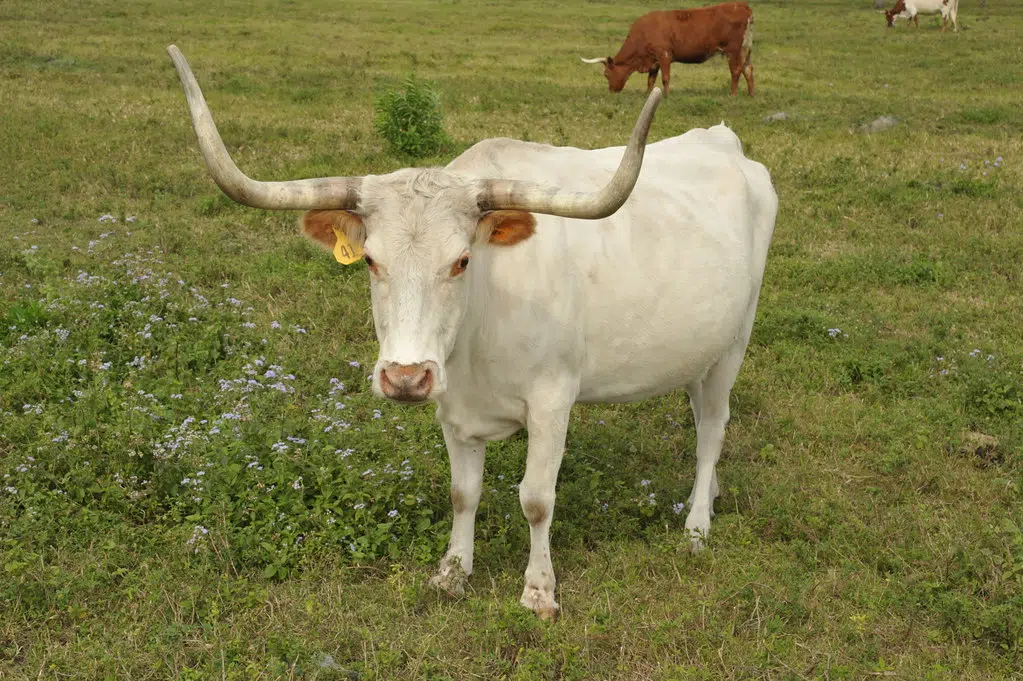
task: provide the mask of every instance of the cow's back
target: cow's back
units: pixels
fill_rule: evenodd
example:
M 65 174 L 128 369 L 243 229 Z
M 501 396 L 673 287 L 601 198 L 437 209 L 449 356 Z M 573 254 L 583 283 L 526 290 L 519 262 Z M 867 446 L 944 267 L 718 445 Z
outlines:
M 675 61 L 686 63 L 701 63 L 718 53 L 728 48 L 737 49 L 742 44 L 753 12 L 746 3 L 738 2 L 697 9 L 677 10 L 670 12 L 672 16 L 669 48 L 672 53 Z
M 700 193 L 686 188 L 712 183 L 720 185 L 729 181 L 741 183 L 750 192 L 757 211 L 772 214 L 777 209 L 777 198 L 768 172 L 763 165 L 745 157 L 741 142 L 731 129 L 723 124 L 706 129 L 696 128 L 681 135 L 646 145 L 642 170 L 634 191 L 618 214 L 623 215 L 638 204 L 650 204 L 655 196 L 666 196 L 668 203 L 702 202 Z M 591 192 L 605 185 L 614 174 L 625 150 L 624 146 L 590 150 L 501 138 L 492 138 L 478 143 L 450 162 L 447 168 L 475 178 L 520 180 L 557 186 L 570 191 Z M 596 221 L 572 220 L 542 217 L 584 226 L 615 221 L 615 216 Z M 757 248 L 758 260 L 766 259 L 766 249 Z M 769 231 L 756 237 L 768 241 L 771 235 Z
M 593 191 L 604 185 L 614 174 L 625 150 L 624 146 L 589 150 L 502 138 L 492 138 L 478 142 L 449 163 L 448 169 L 473 177 L 519 180 L 555 185 L 567 190 L 583 192 Z M 625 206 L 635 203 L 647 192 L 672 192 L 690 182 L 703 182 L 707 176 L 698 168 L 704 168 L 711 177 L 719 173 L 741 172 L 752 190 L 768 212 L 777 208 L 777 198 L 768 172 L 763 165 L 744 157 L 741 141 L 724 123 L 706 129 L 698 128 L 677 136 L 646 145 L 643 167 L 635 189 Z M 595 221 L 571 221 L 586 224 Z
M 941 13 L 943 9 L 947 8 L 949 4 L 956 0 L 910 0 L 917 13 L 922 14 L 934 14 Z

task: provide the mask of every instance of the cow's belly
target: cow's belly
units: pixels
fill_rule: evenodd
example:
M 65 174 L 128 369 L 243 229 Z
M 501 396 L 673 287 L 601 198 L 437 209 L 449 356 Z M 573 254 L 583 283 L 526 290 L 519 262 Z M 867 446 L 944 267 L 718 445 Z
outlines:
M 721 296 L 693 299 L 678 295 L 662 294 L 655 309 L 644 315 L 630 315 L 618 321 L 613 320 L 590 329 L 587 335 L 586 359 L 582 371 L 578 401 L 586 402 L 624 402 L 641 400 L 669 392 L 701 379 L 708 369 L 742 338 L 750 310 L 750 297 L 737 297 L 723 307 Z
M 698 348 L 699 352 L 686 352 L 692 349 L 678 345 L 646 346 L 634 356 L 621 355 L 619 361 L 607 362 L 583 374 L 578 402 L 634 402 L 662 395 L 702 379 L 707 370 L 737 342 L 738 333 L 717 339 L 713 345 L 705 344 Z M 638 357 L 646 361 L 635 361 Z

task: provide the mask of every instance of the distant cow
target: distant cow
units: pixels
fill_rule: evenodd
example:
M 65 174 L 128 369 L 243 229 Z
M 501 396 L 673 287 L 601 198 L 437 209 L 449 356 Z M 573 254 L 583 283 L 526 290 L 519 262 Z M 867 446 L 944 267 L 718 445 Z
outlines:
M 900 17 L 912 22 L 919 27 L 918 15 L 931 15 L 940 13 L 943 19 L 942 32 L 946 30 L 949 19 L 951 18 L 954 31 L 958 31 L 957 15 L 958 5 L 958 0 L 897 0 L 893 8 L 885 11 L 887 26 L 894 27 L 895 19 Z
M 744 2 L 732 2 L 708 7 L 684 10 L 654 11 L 642 16 L 634 22 L 624 43 L 616 56 L 582 60 L 587 63 L 603 63 L 610 91 L 620 92 L 633 72 L 644 72 L 648 74 L 648 92 L 654 88 L 658 71 L 661 72 L 664 94 L 668 94 L 671 62 L 696 64 L 705 62 L 716 54 L 723 54 L 728 60 L 731 76 L 731 94 L 736 95 L 740 73 L 745 77 L 749 95 L 753 96 L 754 86 L 751 53 L 753 37 L 753 20 L 751 8 Z

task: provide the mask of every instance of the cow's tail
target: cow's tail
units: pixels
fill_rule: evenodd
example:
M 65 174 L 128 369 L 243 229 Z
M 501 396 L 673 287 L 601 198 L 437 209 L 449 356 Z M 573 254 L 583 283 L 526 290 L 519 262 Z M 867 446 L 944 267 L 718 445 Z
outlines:
M 753 46 L 754 28 L 754 21 L 752 13 L 747 21 L 746 28 L 742 43 L 742 51 L 748 55 L 751 51 Z

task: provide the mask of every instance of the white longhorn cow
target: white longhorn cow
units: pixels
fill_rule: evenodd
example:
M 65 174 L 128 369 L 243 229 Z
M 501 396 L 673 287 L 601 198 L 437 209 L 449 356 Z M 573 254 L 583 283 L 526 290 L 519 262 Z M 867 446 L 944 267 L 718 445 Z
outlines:
M 234 201 L 269 209 L 310 209 L 301 220 L 305 235 L 330 250 L 340 235 L 363 249 L 369 270 L 373 317 L 381 351 L 373 373 L 373 390 L 384 397 L 409 402 L 435 400 L 450 460 L 454 516 L 449 548 L 430 583 L 458 593 L 473 568 L 474 520 L 481 493 L 485 443 L 528 429 L 527 467 L 519 489 L 522 510 L 530 526 L 531 546 L 521 603 L 546 619 L 558 612 L 548 536 L 571 408 L 575 402 L 622 402 L 640 400 L 684 387 L 689 395 L 697 429 L 696 474 L 685 525 L 695 549 L 708 533 L 718 488 L 715 469 L 729 416 L 729 397 L 750 336 L 779 201 L 765 167 L 744 157 L 738 137 L 722 124 L 644 146 L 661 91 L 651 93 L 627 146 L 589 151 L 504 139 L 481 141 L 442 169 L 405 169 L 381 176 L 258 183 L 241 173 L 225 150 L 197 83 L 180 51 L 169 48 L 182 82 L 202 152 L 213 178 Z

